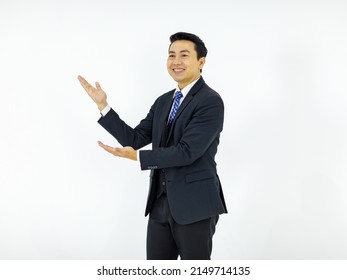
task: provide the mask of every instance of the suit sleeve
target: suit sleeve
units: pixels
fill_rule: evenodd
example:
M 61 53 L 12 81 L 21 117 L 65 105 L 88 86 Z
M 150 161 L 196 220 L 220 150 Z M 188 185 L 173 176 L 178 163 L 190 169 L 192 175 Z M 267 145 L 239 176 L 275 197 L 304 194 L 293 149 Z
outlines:
M 216 94 L 204 99 L 196 108 L 190 120 L 184 130 L 180 140 L 176 145 L 168 147 L 155 148 L 151 150 L 144 150 L 140 151 L 141 170 L 166 168 L 190 165 L 191 164 L 205 154 L 213 142 L 219 142 L 219 135 L 223 128 L 224 112 L 224 105 L 222 100 L 218 94 Z M 217 147 L 218 143 L 214 146 Z
M 155 103 L 151 108 L 146 117 L 134 129 L 125 123 L 112 108 L 104 117 L 101 117 L 97 122 L 106 129 L 112 136 L 116 138 L 119 143 L 123 146 L 130 146 L 137 150 L 151 143 L 152 141 L 152 125 Z

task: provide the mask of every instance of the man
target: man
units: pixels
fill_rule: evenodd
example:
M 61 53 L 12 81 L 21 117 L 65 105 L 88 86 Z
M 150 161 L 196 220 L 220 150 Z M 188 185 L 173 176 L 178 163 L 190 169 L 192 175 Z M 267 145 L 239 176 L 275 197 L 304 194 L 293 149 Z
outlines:
M 168 72 L 178 84 L 177 88 L 162 95 L 155 101 L 146 117 L 134 129 L 128 126 L 107 103 L 107 97 L 98 82 L 93 88 L 82 76 L 77 77 L 81 84 L 96 104 L 102 115 L 98 122 L 112 135 L 116 138 L 123 148 L 114 148 L 99 142 L 100 146 L 113 155 L 139 161 L 142 170 L 151 170 L 150 187 L 145 214 L 149 216 L 147 234 L 147 259 L 176 259 L 180 256 L 183 260 L 210 259 L 212 248 L 212 238 L 220 214 L 227 212 L 222 190 L 216 169 L 215 157 L 223 125 L 224 113 L 224 106 L 221 97 L 205 83 L 201 75 L 207 53 L 205 45 L 201 39 L 193 34 L 180 32 L 171 36 L 167 65 Z M 151 142 L 153 150 L 138 150 Z

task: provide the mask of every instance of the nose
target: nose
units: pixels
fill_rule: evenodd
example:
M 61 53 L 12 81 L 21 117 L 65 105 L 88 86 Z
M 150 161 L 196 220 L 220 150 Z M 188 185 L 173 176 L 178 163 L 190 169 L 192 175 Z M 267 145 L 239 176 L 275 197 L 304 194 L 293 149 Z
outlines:
M 173 60 L 173 64 L 174 66 L 182 64 L 181 63 L 181 61 L 179 57 L 175 57 L 174 62 Z

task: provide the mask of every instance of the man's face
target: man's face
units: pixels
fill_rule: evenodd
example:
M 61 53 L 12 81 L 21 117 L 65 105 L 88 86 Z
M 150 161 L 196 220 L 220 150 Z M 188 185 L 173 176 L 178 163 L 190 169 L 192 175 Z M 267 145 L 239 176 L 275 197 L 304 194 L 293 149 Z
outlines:
M 179 40 L 172 43 L 169 50 L 169 54 L 167 62 L 167 68 L 169 73 L 172 77 L 178 84 L 180 89 L 182 89 L 189 84 L 200 77 L 200 72 L 205 62 L 205 58 L 203 57 L 198 60 L 197 57 L 197 53 L 194 47 L 195 46 L 193 42 L 186 40 Z

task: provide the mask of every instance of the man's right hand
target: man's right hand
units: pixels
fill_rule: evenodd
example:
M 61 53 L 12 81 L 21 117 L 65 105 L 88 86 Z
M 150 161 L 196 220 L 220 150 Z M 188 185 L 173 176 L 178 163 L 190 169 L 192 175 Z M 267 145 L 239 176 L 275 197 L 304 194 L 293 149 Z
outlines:
M 102 111 L 107 105 L 107 96 L 105 92 L 102 89 L 99 83 L 97 82 L 95 83 L 95 87 L 94 87 L 87 82 L 82 76 L 78 76 L 78 79 L 82 86 L 88 94 L 96 104 L 99 110 Z

